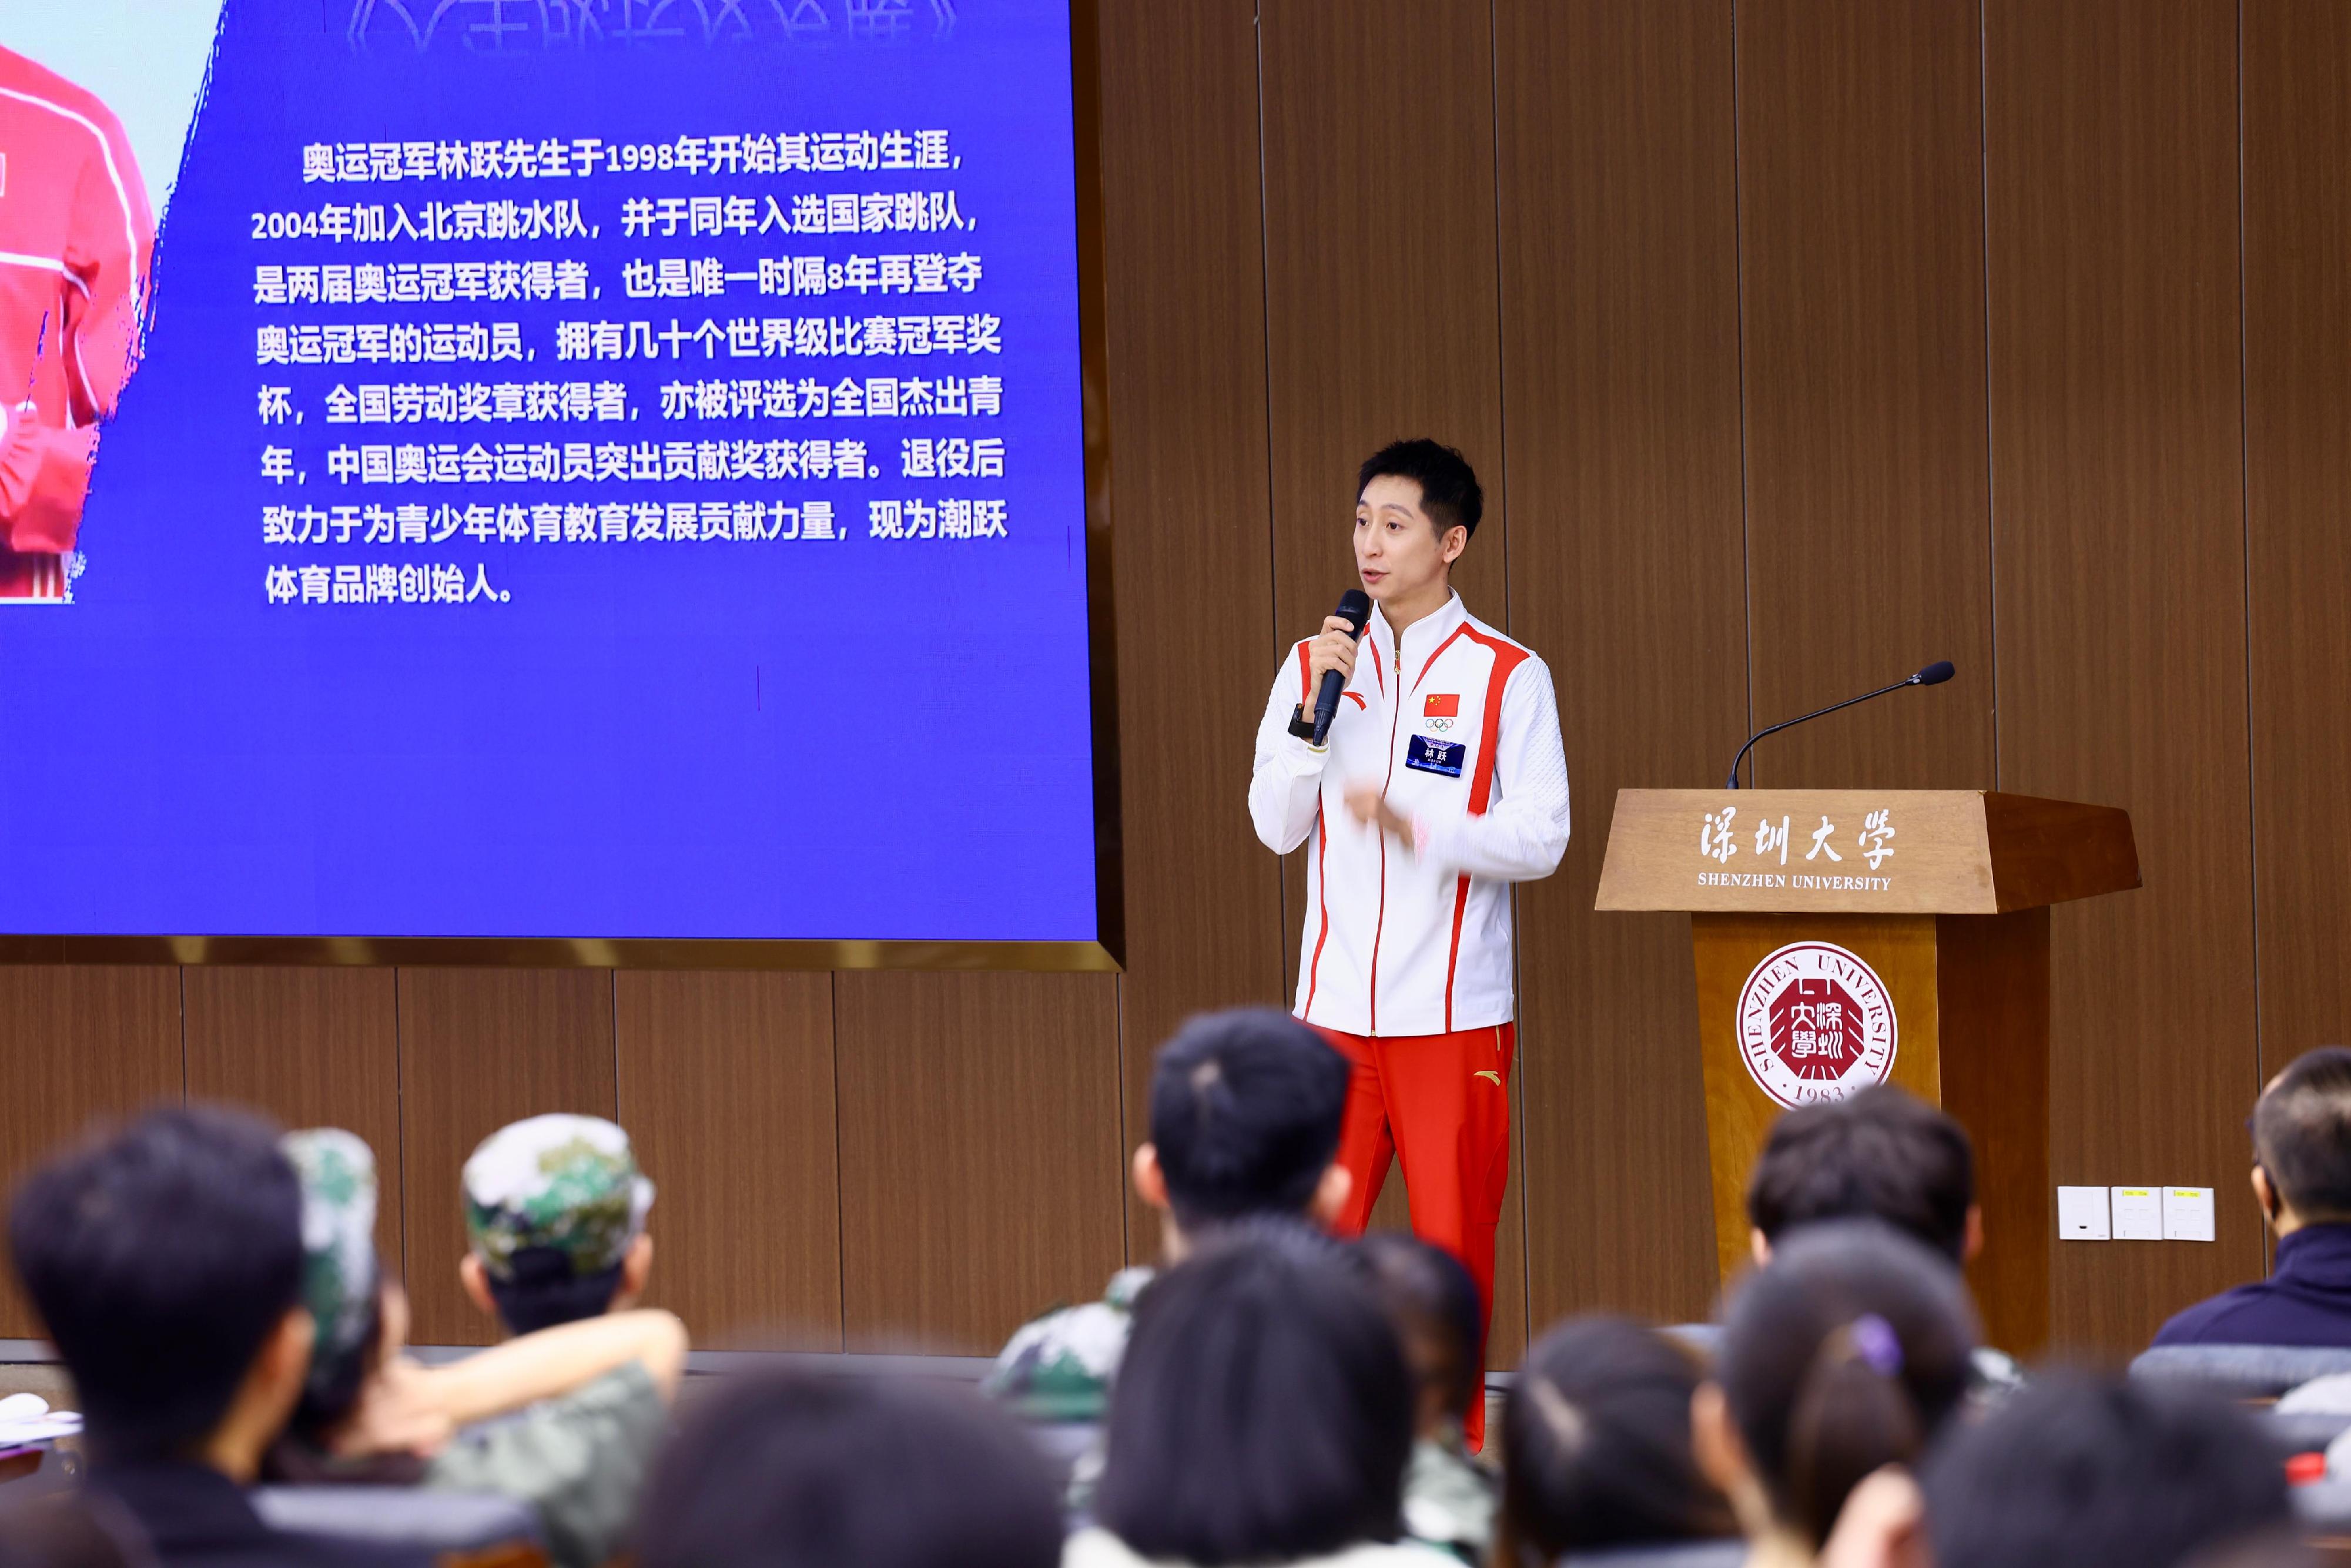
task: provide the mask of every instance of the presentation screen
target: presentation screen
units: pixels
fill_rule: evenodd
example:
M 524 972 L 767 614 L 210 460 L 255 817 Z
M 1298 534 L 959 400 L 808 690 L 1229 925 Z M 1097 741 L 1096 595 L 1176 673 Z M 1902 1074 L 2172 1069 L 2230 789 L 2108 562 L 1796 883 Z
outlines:
M 0 0 L 0 935 L 1094 943 L 1101 932 L 1070 11 L 1053 0 Z

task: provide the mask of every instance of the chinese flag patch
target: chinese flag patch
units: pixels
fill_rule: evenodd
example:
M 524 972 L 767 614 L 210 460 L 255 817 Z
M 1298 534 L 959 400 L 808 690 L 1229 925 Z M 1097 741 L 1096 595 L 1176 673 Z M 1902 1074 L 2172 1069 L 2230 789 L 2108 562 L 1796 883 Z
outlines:
M 1439 717 L 1451 718 L 1458 716 L 1458 694 L 1430 694 L 1425 700 L 1424 717 Z

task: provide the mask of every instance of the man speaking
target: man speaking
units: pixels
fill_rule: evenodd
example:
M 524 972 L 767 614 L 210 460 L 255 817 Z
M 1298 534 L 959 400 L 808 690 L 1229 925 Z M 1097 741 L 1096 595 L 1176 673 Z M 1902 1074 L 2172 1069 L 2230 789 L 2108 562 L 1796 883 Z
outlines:
M 1510 883 L 1551 874 L 1569 838 L 1569 788 L 1551 676 L 1541 658 L 1468 613 L 1448 581 L 1482 515 L 1482 490 L 1459 453 L 1424 438 L 1390 444 L 1362 465 L 1353 531 L 1354 563 L 1371 611 L 1355 593 L 1282 664 L 1258 734 L 1249 805 L 1258 837 L 1279 854 L 1312 839 L 1295 1011 L 1348 1056 L 1354 1066 L 1338 1158 L 1355 1178 L 1337 1227 L 1347 1235 L 1364 1228 L 1395 1154 L 1402 1157 L 1415 1233 L 1457 1254 L 1469 1268 L 1490 1321 L 1496 1226 L 1508 1174 L 1510 1076 L 1514 1048 Z M 1470 1441 L 1482 1437 L 1483 1400 L 1472 1402 Z

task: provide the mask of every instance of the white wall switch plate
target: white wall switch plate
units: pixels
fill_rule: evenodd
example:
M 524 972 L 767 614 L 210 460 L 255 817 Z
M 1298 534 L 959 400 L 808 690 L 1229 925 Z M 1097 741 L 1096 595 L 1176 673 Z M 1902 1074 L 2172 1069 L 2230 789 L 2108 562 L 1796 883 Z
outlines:
M 2211 1242 L 2215 1239 L 2214 1189 L 2208 1187 L 2166 1186 L 2163 1190 L 2163 1233 L 2166 1239 Z
M 2058 1186 L 2058 1225 L 2060 1239 L 2081 1240 L 2109 1240 L 2108 1189 L 2104 1186 Z
M 2164 1236 L 2161 1188 L 2149 1186 L 2116 1186 L 2110 1188 L 2112 1239 L 2160 1240 Z

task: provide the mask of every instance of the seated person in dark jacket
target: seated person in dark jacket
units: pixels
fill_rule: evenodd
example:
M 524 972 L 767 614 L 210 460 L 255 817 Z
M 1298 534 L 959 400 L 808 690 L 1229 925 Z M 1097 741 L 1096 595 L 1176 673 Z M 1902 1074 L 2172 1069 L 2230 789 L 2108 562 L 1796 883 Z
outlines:
M 304 1387 L 315 1328 L 301 1301 L 304 1260 L 299 1184 L 268 1125 L 225 1109 L 163 1109 L 49 1161 L 20 1184 L 10 1214 L 9 1239 L 16 1270 L 70 1373 L 83 1410 L 91 1489 L 118 1501 L 146 1535 L 161 1568 L 423 1568 L 423 1554 L 271 1531 L 243 1494 Z
M 2277 1239 L 2273 1276 L 2208 1299 L 2175 1315 L 2157 1334 L 2154 1344 L 2247 1344 L 2351 1348 L 2351 1049 L 2326 1047 L 2304 1054 L 2271 1081 L 2255 1105 L 2252 1120 L 2254 1158 L 2250 1182 L 2256 1203 Z

